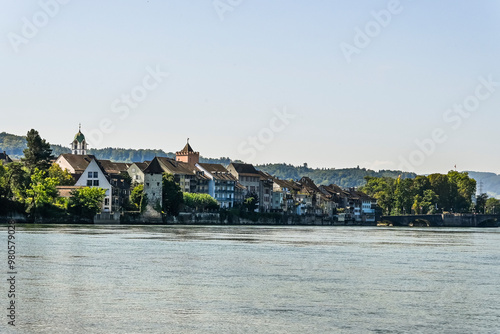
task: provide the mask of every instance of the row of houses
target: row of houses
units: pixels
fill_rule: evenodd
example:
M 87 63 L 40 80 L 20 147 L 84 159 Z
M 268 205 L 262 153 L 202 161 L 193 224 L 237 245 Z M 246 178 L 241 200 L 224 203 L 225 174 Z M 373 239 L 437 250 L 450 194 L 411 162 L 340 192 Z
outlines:
M 258 201 L 258 212 L 279 212 L 300 215 L 313 215 L 330 217 L 337 216 L 339 220 L 350 220 L 362 222 L 374 222 L 376 201 L 365 194 L 354 189 L 343 189 L 334 184 L 327 186 L 317 186 L 308 176 L 298 180 L 283 180 L 262 171 L 258 171 L 252 164 L 240 163 L 230 163 L 227 167 L 220 164 L 200 163 L 199 152 L 194 151 L 188 141 L 182 150 L 178 151 L 175 158 L 157 157 L 150 161 L 127 163 L 118 163 L 107 160 L 102 160 L 87 154 L 87 144 L 84 136 L 79 130 L 71 144 L 72 154 L 61 154 L 56 160 L 57 165 L 71 173 L 76 181 L 74 187 L 60 187 L 60 192 L 68 192 L 77 187 L 100 187 L 106 189 L 106 195 L 103 204 L 103 213 L 118 213 L 130 195 L 131 185 L 144 184 L 144 191 L 148 198 L 148 203 L 153 207 L 162 201 L 162 177 L 164 173 L 172 174 L 183 192 L 208 194 L 216 200 L 221 208 L 231 208 L 239 206 L 248 197 L 256 197 Z

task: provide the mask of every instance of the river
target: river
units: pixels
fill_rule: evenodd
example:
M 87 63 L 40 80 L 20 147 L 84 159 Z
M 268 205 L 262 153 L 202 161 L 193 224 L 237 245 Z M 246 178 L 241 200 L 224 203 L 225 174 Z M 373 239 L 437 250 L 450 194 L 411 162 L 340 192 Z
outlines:
M 15 333 L 500 333 L 500 229 L 341 227 L 175 226 L 40 226 L 16 225 L 16 330 L 7 324 L 8 284 L 3 284 L 0 301 L 5 314 L 1 318 L 0 333 Z M 1 239 L 6 269 L 7 257 L 7 229 L 4 225 Z

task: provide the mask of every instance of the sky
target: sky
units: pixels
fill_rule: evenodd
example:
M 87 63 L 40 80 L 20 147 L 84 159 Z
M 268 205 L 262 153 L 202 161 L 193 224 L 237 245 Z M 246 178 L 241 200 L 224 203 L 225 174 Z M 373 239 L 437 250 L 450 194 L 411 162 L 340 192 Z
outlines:
M 0 0 L 0 131 L 24 136 L 32 127 L 51 143 L 69 146 L 80 124 L 90 147 L 152 148 L 173 152 L 182 149 L 188 137 L 192 147 L 204 157 L 228 157 L 256 164 L 283 162 L 321 168 L 363 167 L 373 169 L 400 169 L 420 173 L 446 172 L 452 169 L 500 173 L 500 130 L 500 1 L 394 0 L 386 1 L 206 0 L 84 1 L 52 0 L 30 1 Z

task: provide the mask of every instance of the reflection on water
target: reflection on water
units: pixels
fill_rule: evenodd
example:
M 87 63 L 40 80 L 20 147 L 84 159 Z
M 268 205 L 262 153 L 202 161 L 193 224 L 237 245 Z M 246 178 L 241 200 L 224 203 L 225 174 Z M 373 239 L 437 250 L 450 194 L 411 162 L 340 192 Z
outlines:
M 30 333 L 350 333 L 370 332 L 381 333 L 434 332 L 464 333 L 497 332 L 500 321 L 500 268 L 500 234 L 497 229 L 366 228 L 360 227 L 326 227 L 162 226 L 71 226 L 18 227 L 16 236 L 19 265 L 17 286 L 18 324 L 17 332 Z

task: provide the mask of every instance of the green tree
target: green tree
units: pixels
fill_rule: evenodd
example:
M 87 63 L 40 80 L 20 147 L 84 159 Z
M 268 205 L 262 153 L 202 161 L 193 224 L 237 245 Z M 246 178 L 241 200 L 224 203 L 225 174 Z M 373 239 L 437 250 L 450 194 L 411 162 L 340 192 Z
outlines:
M 437 212 L 436 207 L 439 200 L 439 198 L 437 194 L 431 189 L 428 189 L 424 191 L 424 192 L 422 200 L 420 204 L 421 209 L 422 207 L 422 212 L 420 213 L 427 214 L 433 214 Z
M 397 214 L 411 214 L 411 209 L 414 203 L 414 199 L 412 193 L 413 179 L 404 179 L 398 178 L 396 181 L 395 191 L 394 194 L 395 202 L 394 206 Z
M 258 208 L 259 200 L 258 195 L 255 193 L 252 192 L 247 194 L 246 193 L 243 204 L 245 208 L 246 208 L 248 212 L 253 212 Z
M 50 168 L 51 162 L 54 157 L 52 155 L 52 150 L 49 143 L 42 139 L 36 130 L 32 129 L 27 133 L 26 139 L 27 141 L 27 148 L 23 152 L 25 157 L 21 159 L 30 172 L 31 173 L 37 168 L 40 170 L 46 170 Z
M 58 185 L 67 186 L 75 185 L 74 184 L 75 182 L 71 174 L 66 170 L 62 170 L 62 169 L 57 163 L 53 163 L 48 170 L 48 173 L 49 177 L 56 178 L 58 181 Z
M 443 211 L 447 211 L 451 210 L 452 206 L 453 199 L 452 199 L 450 183 L 447 175 L 435 173 L 428 176 L 431 185 L 431 189 L 435 192 L 439 199 L 437 204 L 439 209 Z
M 413 179 L 412 188 L 412 193 L 415 197 L 415 195 L 419 195 L 423 197 L 426 190 L 431 189 L 431 185 L 429 180 L 427 176 L 424 176 L 420 175 Z
M 412 210 L 413 210 L 415 214 L 421 214 L 423 210 L 421 205 L 423 198 L 422 200 L 422 196 L 417 194 L 417 195 L 414 196 L 414 202 L 412 206 Z
M 388 215 L 392 212 L 394 205 L 395 197 L 394 193 L 396 180 L 392 178 L 388 177 L 379 177 L 365 176 L 366 184 L 359 190 L 376 199 L 379 206 L 382 210 L 383 213 Z
M 485 193 L 481 193 L 483 194 L 478 195 L 476 199 L 476 204 L 475 208 L 477 213 L 485 213 L 486 210 L 485 210 L 488 198 L 488 195 Z
M 21 202 L 23 201 L 26 196 L 26 189 L 30 186 L 31 180 L 30 176 L 27 170 L 22 163 L 17 162 L 14 162 L 7 165 L 9 166 L 4 166 L 5 170 L 4 180 L 6 195 L 7 198 Z
M 169 215 L 174 216 L 178 216 L 181 206 L 183 203 L 183 194 L 181 190 L 179 185 L 175 181 L 173 174 L 164 173 L 162 181 L 162 198 L 163 196 L 162 210 Z
M 449 171 L 447 175 L 448 177 L 451 188 L 450 192 L 452 196 L 452 207 L 454 212 L 469 212 L 472 208 L 472 197 L 476 191 L 476 181 L 468 176 L 468 173 L 466 172 Z
M 147 194 L 144 193 L 144 185 L 142 184 L 137 184 L 139 185 L 135 186 L 131 192 L 130 199 L 131 202 L 135 208 L 135 209 L 141 211 L 139 212 L 144 212 L 145 209 L 148 203 Z
M 491 197 L 486 200 L 485 208 L 487 214 L 500 214 L 500 200 L 499 200 L 495 198 Z
M 197 211 L 214 210 L 218 208 L 219 206 L 217 202 L 214 198 L 207 194 L 191 193 L 183 193 L 183 197 L 185 206 L 189 207 Z
M 72 191 L 68 206 L 70 212 L 79 216 L 93 220 L 94 216 L 102 210 L 102 203 L 105 196 L 106 190 L 101 188 L 95 187 L 82 187 L 84 188 L 79 188 Z
M 40 214 L 42 210 L 55 203 L 56 198 L 59 196 L 56 187 L 59 181 L 55 178 L 48 177 L 46 171 L 39 170 L 36 167 L 31 176 L 31 182 L 30 186 L 26 191 L 26 197 L 27 211 L 35 216 L 35 218 Z

